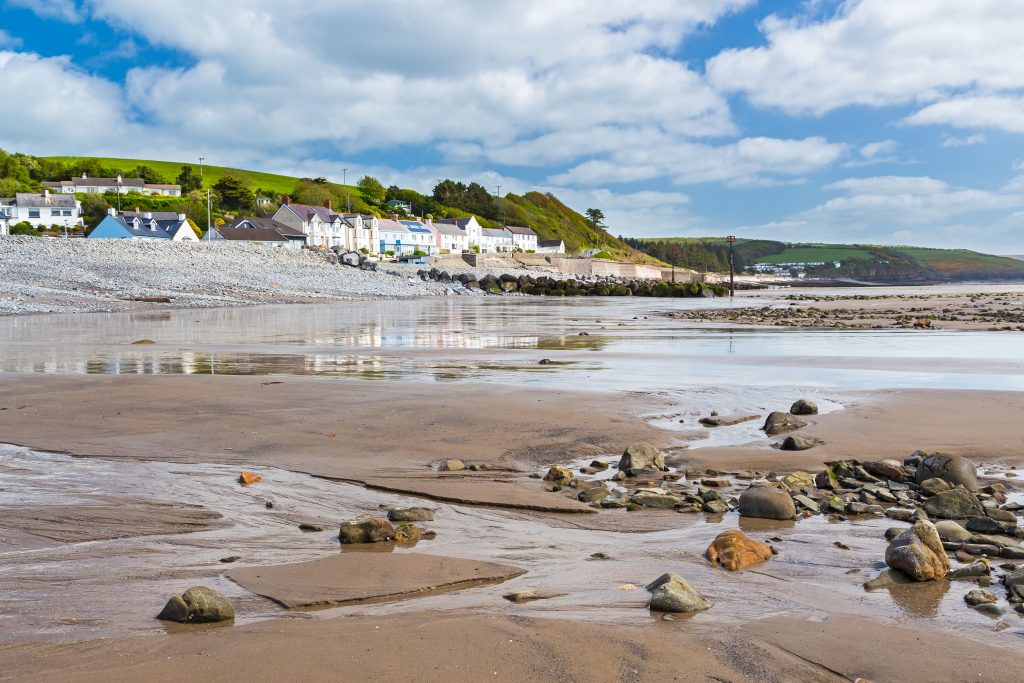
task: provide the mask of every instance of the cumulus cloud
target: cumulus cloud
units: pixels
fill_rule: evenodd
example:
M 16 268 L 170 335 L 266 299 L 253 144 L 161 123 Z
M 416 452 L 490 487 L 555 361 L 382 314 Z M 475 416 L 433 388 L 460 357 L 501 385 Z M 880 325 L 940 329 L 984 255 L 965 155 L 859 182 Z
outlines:
M 913 125 L 945 125 L 961 128 L 974 129 L 981 128 L 1002 130 L 1014 133 L 1024 133 L 1024 96 L 990 95 L 992 96 L 968 96 L 956 97 L 932 104 L 905 118 L 903 122 Z
M 59 20 L 72 23 L 79 23 L 83 19 L 74 0 L 7 0 L 7 5 L 28 9 L 41 18 Z
M 941 147 L 964 147 L 982 144 L 987 140 L 985 135 L 980 133 L 976 133 L 963 137 L 959 137 L 943 133 Z
M 744 93 L 754 104 L 802 114 L 821 114 L 848 105 L 880 106 L 941 100 L 964 89 L 1012 90 L 1024 87 L 1024 41 L 1020 41 L 1019 28 L 1024 22 L 1024 3 L 1020 0 L 900 0 L 853 0 L 839 4 L 836 14 L 821 19 L 787 18 L 772 15 L 761 24 L 767 46 L 725 50 L 707 62 L 707 73 L 712 83 L 724 91 Z

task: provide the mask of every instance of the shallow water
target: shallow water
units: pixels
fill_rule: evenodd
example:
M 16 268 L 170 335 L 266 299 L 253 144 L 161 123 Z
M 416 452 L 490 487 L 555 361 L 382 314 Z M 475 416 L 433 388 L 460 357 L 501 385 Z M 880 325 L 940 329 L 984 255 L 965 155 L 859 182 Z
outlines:
M 630 624 L 651 623 L 643 586 L 666 570 L 680 572 L 716 605 L 709 611 L 661 624 L 663 628 L 721 627 L 777 613 L 817 619 L 838 611 L 931 625 L 1018 648 L 1022 630 L 1017 615 L 1007 615 L 1012 628 L 992 634 L 995 621 L 963 606 L 962 596 L 972 585 L 962 582 L 939 582 L 866 592 L 860 584 L 878 573 L 885 546 L 883 532 L 892 520 L 867 518 L 837 524 L 817 515 L 794 523 L 743 519 L 735 515 L 680 514 L 668 511 L 605 511 L 598 514 L 666 515 L 676 528 L 654 533 L 620 533 L 553 526 L 512 512 L 423 501 L 273 468 L 257 469 L 264 481 L 246 488 L 237 484 L 238 469 L 221 465 L 189 465 L 71 457 L 0 444 L 4 481 L 0 504 L 46 506 L 147 499 L 200 505 L 223 515 L 226 527 L 186 534 L 148 536 L 76 543 L 12 544 L 0 552 L 0 641 L 46 640 L 61 641 L 180 630 L 153 618 L 168 597 L 200 582 L 231 597 L 242 623 L 275 617 L 312 618 L 462 608 Z M 230 567 L 294 562 L 361 550 L 337 542 L 337 522 L 389 506 L 416 504 L 436 509 L 436 521 L 423 524 L 439 534 L 412 547 L 369 546 L 374 551 L 426 553 L 486 560 L 530 569 L 529 574 L 505 583 L 397 602 L 289 612 L 246 591 L 222 575 Z M 710 566 L 701 554 L 719 532 L 736 527 L 758 540 L 773 538 L 780 555 L 750 571 L 730 573 Z M 553 599 L 518 605 L 502 600 L 502 594 L 526 588 L 565 594 Z M 319 523 L 325 531 L 308 533 L 297 530 L 300 522 Z M 220 557 L 241 555 L 236 564 L 221 564 Z M 589 559 L 598 550 L 612 556 L 610 560 Z M 832 544 L 837 539 L 851 548 L 843 551 Z

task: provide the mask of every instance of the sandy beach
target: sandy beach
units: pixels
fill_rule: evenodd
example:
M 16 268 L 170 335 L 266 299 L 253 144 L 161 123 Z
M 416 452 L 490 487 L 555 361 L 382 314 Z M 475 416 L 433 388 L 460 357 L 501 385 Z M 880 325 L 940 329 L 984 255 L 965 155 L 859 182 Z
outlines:
M 999 484 L 1018 496 L 1014 470 L 1024 459 L 1022 365 L 1012 346 L 977 347 L 973 337 L 932 337 L 905 330 L 878 341 L 878 354 L 850 354 L 860 340 L 838 336 L 816 356 L 801 341 L 781 352 L 778 337 L 735 336 L 657 315 L 660 301 L 620 305 L 517 302 L 440 308 L 425 301 L 332 310 L 313 307 L 193 313 L 7 319 L 0 398 L 3 492 L 0 591 L 6 598 L 1 677 L 12 680 L 165 680 L 189 673 L 226 680 L 263 679 L 319 661 L 312 678 L 412 680 L 1001 680 L 1024 663 L 1020 617 L 1011 609 L 995 619 L 963 605 L 970 582 L 944 580 L 866 591 L 862 585 L 884 569 L 886 517 L 806 515 L 795 521 L 761 520 L 725 513 L 603 507 L 577 500 L 585 488 L 611 479 L 623 448 L 643 440 L 666 452 L 671 476 L 650 472 L 624 484 L 692 494 L 714 479 L 726 500 L 739 496 L 752 478 L 823 470 L 826 462 L 904 459 L 917 450 L 955 452 L 979 464 L 980 485 Z M 411 505 L 431 510 L 433 539 L 339 547 L 338 523 Z M 169 625 L 154 618 L 169 596 L 194 585 L 209 585 L 231 599 L 237 615 L 228 625 Z M 708 563 L 703 551 L 721 530 L 736 529 L 775 548 L 775 557 L 758 568 L 729 573 Z M 682 575 L 714 604 L 708 611 L 671 617 L 648 609 L 644 585 L 668 570 Z M 809 451 L 784 451 L 759 429 L 768 413 L 807 395 L 823 407 L 795 433 L 815 442 Z M 541 478 L 551 465 L 569 465 L 581 483 L 559 488 Z M 543 599 L 517 603 L 501 597 L 516 591 L 536 591 Z M 719 428 L 698 423 L 714 410 L 727 417 Z M 242 469 L 264 477 L 251 487 L 238 485 Z M 721 357 L 709 351 L 724 341 L 740 347 Z M 586 470 L 592 460 L 612 465 L 605 471 Z M 465 469 L 445 470 L 449 459 L 461 460 Z

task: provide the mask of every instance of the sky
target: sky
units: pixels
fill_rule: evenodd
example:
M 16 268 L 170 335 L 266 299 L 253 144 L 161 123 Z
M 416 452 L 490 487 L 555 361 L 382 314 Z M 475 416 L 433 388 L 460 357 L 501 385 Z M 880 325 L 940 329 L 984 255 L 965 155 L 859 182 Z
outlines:
M 1024 0 L 394 0 L 374 3 L 348 0 L 0 0 L 0 148 L 39 155 L 91 155 L 207 163 L 340 181 L 370 174 L 384 182 L 427 192 L 442 177 L 479 182 L 495 192 L 550 191 L 577 210 L 601 208 L 611 233 L 632 236 L 739 236 L 782 240 L 962 247 L 994 253 L 1024 253 Z

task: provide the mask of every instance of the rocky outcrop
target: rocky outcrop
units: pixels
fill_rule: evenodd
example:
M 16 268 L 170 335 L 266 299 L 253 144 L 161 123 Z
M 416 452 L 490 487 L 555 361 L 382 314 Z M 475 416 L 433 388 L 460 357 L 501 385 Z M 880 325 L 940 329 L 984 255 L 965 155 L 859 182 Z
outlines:
M 652 593 L 649 605 L 651 609 L 666 612 L 684 613 L 705 610 L 712 606 L 710 602 L 691 587 L 685 579 L 673 573 L 666 573 L 650 584 L 645 588 Z
M 719 534 L 707 549 L 705 555 L 710 562 L 731 571 L 741 570 L 761 563 L 771 558 L 773 553 L 768 545 L 751 539 L 737 530 L 730 530 Z
M 183 623 L 208 623 L 229 620 L 235 618 L 234 608 L 227 598 L 213 589 L 203 586 L 196 586 L 190 588 L 180 595 L 170 598 L 163 609 L 157 617 L 158 619 Z
M 885 552 L 885 561 L 889 566 L 916 581 L 929 581 L 942 578 L 950 571 L 951 564 L 935 526 L 929 521 L 919 520 L 911 527 L 904 531 L 891 541 Z
M 739 515 L 747 517 L 782 520 L 789 520 L 796 518 L 796 510 L 794 502 L 789 493 L 781 489 L 768 486 L 754 486 L 743 492 L 739 499 Z

